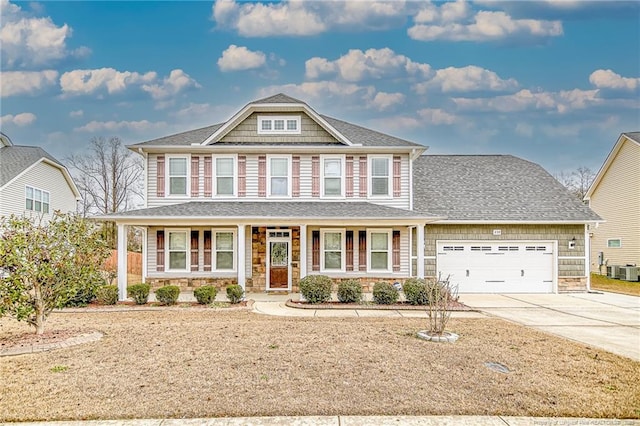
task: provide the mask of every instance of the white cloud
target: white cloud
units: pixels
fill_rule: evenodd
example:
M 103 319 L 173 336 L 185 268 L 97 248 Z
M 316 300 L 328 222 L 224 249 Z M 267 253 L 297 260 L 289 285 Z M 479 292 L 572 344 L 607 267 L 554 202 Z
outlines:
M 423 122 L 418 119 L 414 117 L 404 116 L 393 116 L 391 117 L 383 117 L 375 119 L 375 123 L 385 129 L 396 130 L 404 130 L 418 128 L 423 126 Z
M 206 103 L 199 104 L 195 103 L 190 103 L 190 104 L 174 113 L 170 114 L 178 117 L 187 117 L 200 116 L 205 114 L 211 111 L 212 107 L 210 104 Z
M 58 72 L 54 70 L 46 70 L 42 71 L 3 71 L 0 80 L 0 91 L 2 97 L 6 97 L 20 95 L 34 94 L 44 89 L 57 83 Z
M 335 98 L 356 97 L 360 100 L 370 98 L 375 90 L 372 86 L 364 87 L 356 84 L 332 81 L 319 81 L 317 82 L 306 82 L 299 84 L 290 84 L 274 86 L 270 86 L 263 88 L 259 91 L 259 97 L 266 97 L 280 92 L 285 93 L 296 98 L 307 100 L 326 100 L 330 98 Z
M 394 93 L 378 92 L 368 104 L 368 106 L 372 107 L 380 111 L 388 110 L 389 109 L 396 105 L 399 105 L 403 103 L 405 99 L 405 95 L 401 93 Z
M 78 118 L 83 116 L 84 115 L 84 111 L 82 110 L 77 110 L 75 111 L 71 111 L 69 114 L 70 117 L 73 118 Z
M 513 79 L 503 80 L 495 72 L 476 66 L 466 66 L 468 67 L 458 68 L 451 67 L 443 69 L 437 70 L 434 77 L 430 80 L 414 85 L 414 89 L 417 93 L 422 94 L 426 93 L 428 88 L 436 88 L 444 92 L 464 92 L 485 90 L 496 91 L 512 90 L 518 88 L 518 82 Z
M 189 88 L 200 88 L 201 86 L 193 79 L 181 69 L 175 69 L 171 71 L 169 76 L 163 79 L 162 83 L 148 84 L 143 84 L 141 89 L 151 94 L 152 98 L 156 100 L 163 99 L 173 96 Z
M 232 44 L 223 52 L 217 63 L 222 72 L 246 70 L 258 68 L 264 65 L 266 61 L 266 55 L 260 51 L 252 51 L 243 46 L 237 46 Z
M 168 125 L 164 122 L 151 122 L 147 120 L 142 120 L 140 121 L 92 121 L 83 126 L 74 128 L 74 131 L 79 132 L 83 132 L 94 133 L 103 131 L 107 131 L 111 132 L 115 131 L 126 130 L 137 132 L 163 128 Z
M 527 123 L 526 123 L 521 122 L 516 124 L 515 130 L 516 134 L 526 137 L 532 137 L 533 135 L 533 126 Z
M 450 125 L 456 123 L 457 117 L 441 109 L 424 108 L 418 111 L 418 115 L 426 122 L 430 124 L 437 125 Z
M 26 126 L 35 122 L 37 118 L 35 114 L 31 113 L 19 113 L 21 114 L 12 115 L 10 114 L 0 117 L 0 125 L 12 124 L 17 126 L 22 127 Z
M 530 19 L 515 19 L 501 11 L 479 11 L 472 16 L 470 9 L 464 1 L 458 1 L 453 3 L 447 2 L 438 7 L 431 3 L 427 3 L 424 7 L 414 18 L 415 25 L 408 29 L 408 35 L 413 39 L 423 41 L 442 40 L 483 42 L 487 41 L 504 40 L 513 41 L 518 38 L 543 38 L 561 36 L 563 32 L 562 22 L 554 21 Z
M 331 30 L 342 29 L 351 31 L 355 28 L 378 30 L 402 26 L 415 7 L 414 2 L 396 1 L 310 1 L 292 0 L 275 3 L 259 2 L 245 2 L 239 3 L 232 0 L 217 0 L 213 6 L 213 18 L 219 27 L 235 29 L 240 35 L 247 37 L 290 36 L 312 36 Z
M 373 49 L 364 50 L 352 49 L 346 54 L 334 61 L 329 61 L 325 58 L 315 57 L 305 61 L 305 76 L 310 79 L 314 79 L 324 75 L 338 73 L 343 80 L 357 82 L 369 78 L 377 79 L 397 76 L 416 75 L 423 77 L 428 76 L 431 69 L 428 64 L 416 63 L 406 56 L 395 53 L 391 48 Z
M 0 44 L 2 44 L 2 65 L 6 68 L 43 66 L 59 61 L 69 56 L 86 56 L 90 51 L 85 47 L 70 51 L 67 46 L 67 40 L 71 37 L 72 29 L 66 24 L 59 26 L 54 23 L 50 17 L 31 17 L 24 13 L 20 7 L 5 0 L 0 0 L 0 13 L 3 17 L 3 22 L 0 31 Z
M 589 78 L 590 83 L 596 87 L 602 89 L 608 89 L 634 91 L 640 87 L 640 78 L 631 78 L 623 77 L 609 69 L 606 70 L 600 69 L 592 73 Z

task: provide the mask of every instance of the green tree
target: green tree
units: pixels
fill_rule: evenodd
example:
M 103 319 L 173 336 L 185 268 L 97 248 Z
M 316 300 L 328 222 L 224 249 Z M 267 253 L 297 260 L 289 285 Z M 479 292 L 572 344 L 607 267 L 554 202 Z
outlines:
M 13 216 L 0 219 L 0 316 L 8 315 L 34 326 L 37 334 L 43 334 L 46 317 L 54 308 L 62 306 L 71 298 L 75 296 L 78 290 L 84 283 L 102 280 L 101 268 L 109 254 L 109 250 L 101 235 L 100 228 L 95 223 L 76 215 L 56 213 L 51 221 L 45 224 L 28 218 Z

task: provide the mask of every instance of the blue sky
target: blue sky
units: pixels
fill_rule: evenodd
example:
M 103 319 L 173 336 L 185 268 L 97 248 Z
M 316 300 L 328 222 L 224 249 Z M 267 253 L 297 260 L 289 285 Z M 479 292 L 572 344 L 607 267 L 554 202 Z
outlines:
M 596 172 L 621 132 L 640 130 L 640 2 L 550 1 L 404 2 L 363 1 L 207 2 L 1 2 L 1 129 L 15 144 L 40 145 L 59 159 L 85 151 L 92 136 L 118 136 L 129 144 L 225 121 L 249 101 L 280 92 L 304 100 L 319 112 L 429 146 L 432 154 L 512 154 L 539 163 L 553 173 L 587 166 Z

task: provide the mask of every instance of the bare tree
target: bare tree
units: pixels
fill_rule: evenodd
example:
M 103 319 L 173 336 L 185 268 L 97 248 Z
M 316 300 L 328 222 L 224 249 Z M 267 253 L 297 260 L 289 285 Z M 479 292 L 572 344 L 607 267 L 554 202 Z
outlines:
M 575 196 L 582 201 L 588 190 L 596 175 L 592 170 L 587 167 L 581 166 L 567 174 L 563 171 L 554 175 L 554 177 L 570 191 Z
M 66 160 L 71 167 L 78 186 L 83 198 L 80 212 L 84 217 L 88 214 L 108 214 L 126 210 L 132 207 L 136 201 L 143 199 L 141 179 L 143 169 L 141 160 L 125 147 L 119 137 L 113 137 L 106 139 L 102 137 L 94 137 L 91 141 L 88 153 L 73 155 Z M 105 236 L 111 245 L 114 246 L 116 237 L 114 224 L 105 225 Z

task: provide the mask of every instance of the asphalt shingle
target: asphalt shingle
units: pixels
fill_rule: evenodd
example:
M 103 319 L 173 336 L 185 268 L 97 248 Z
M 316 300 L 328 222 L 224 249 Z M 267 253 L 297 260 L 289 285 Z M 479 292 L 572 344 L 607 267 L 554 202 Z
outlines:
M 0 187 L 2 187 L 29 167 L 39 161 L 40 159 L 45 158 L 62 166 L 60 162 L 41 148 L 32 146 L 20 146 L 14 145 L 0 147 Z

